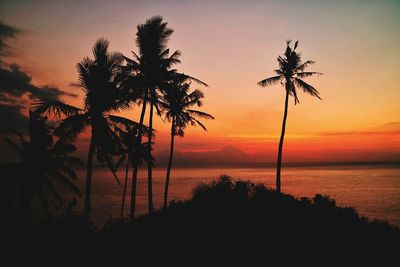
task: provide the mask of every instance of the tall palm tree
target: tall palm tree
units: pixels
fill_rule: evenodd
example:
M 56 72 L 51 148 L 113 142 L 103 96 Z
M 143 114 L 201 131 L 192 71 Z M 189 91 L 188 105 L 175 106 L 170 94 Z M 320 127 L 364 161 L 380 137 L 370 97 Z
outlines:
M 5 140 L 15 151 L 18 155 L 21 161 L 17 163 L 7 164 L 0 167 L 0 176 L 4 178 L 9 186 L 5 189 L 13 194 L 18 193 L 17 200 L 23 212 L 26 222 L 30 221 L 30 213 L 35 196 L 37 196 L 45 210 L 48 212 L 52 205 L 50 204 L 52 199 L 56 200 L 59 204 L 64 205 L 63 198 L 57 188 L 60 184 L 74 193 L 80 196 L 81 194 L 75 183 L 77 176 L 72 167 L 84 164 L 80 159 L 69 155 L 76 150 L 74 145 L 61 141 L 53 142 L 52 132 L 52 128 L 46 124 L 48 118 L 34 116 L 30 111 L 29 126 L 29 140 L 26 140 L 24 136 L 16 132 L 19 137 L 19 142 L 17 143 L 7 138 Z
M 314 61 L 308 60 L 302 63 L 301 58 L 301 54 L 295 51 L 298 45 L 298 41 L 296 41 L 293 48 L 290 47 L 291 41 L 287 41 L 287 46 L 284 55 L 277 58 L 279 69 L 273 71 L 278 75 L 259 81 L 258 84 L 263 87 L 274 85 L 278 83 L 285 86 L 286 95 L 285 98 L 285 106 L 278 152 L 276 176 L 276 191 L 281 193 L 281 174 L 282 152 L 285 132 L 288 109 L 288 101 L 289 95 L 293 96 L 295 105 L 300 102 L 297 96 L 296 88 L 300 88 L 306 93 L 321 100 L 318 90 L 301 79 L 304 78 L 316 75 L 322 75 L 322 73 L 316 72 L 308 72 L 304 71 L 308 66 L 315 63 Z
M 120 99 L 119 79 L 116 78 L 123 62 L 123 56 L 119 53 L 113 53 L 108 51 L 109 42 L 105 39 L 99 39 L 92 48 L 94 59 L 86 57 L 76 66 L 79 74 L 79 81 L 85 95 L 82 109 L 65 104 L 60 101 L 42 100 L 37 103 L 34 109 L 37 114 L 45 114 L 50 112 L 58 116 L 64 115 L 66 117 L 56 129 L 54 134 L 61 138 L 72 141 L 76 140 L 77 136 L 89 126 L 91 128 L 90 135 L 90 144 L 88 149 L 84 213 L 85 217 L 89 219 L 91 207 L 91 194 L 93 163 L 93 157 L 95 153 L 99 161 L 107 164 L 119 184 L 120 184 L 115 172 L 115 166 L 112 159 L 112 155 L 120 154 L 121 150 L 121 145 L 117 136 L 112 128 L 116 123 L 120 123 L 126 120 L 118 116 L 111 115 L 111 112 L 118 111 L 129 107 L 129 104 Z
M 163 97 L 162 101 L 160 102 L 162 107 L 165 111 L 165 116 L 168 121 L 171 122 L 171 137 L 169 158 L 166 176 L 164 196 L 164 209 L 166 209 L 168 205 L 168 192 L 170 177 L 170 173 L 172 164 L 174 147 L 174 140 L 175 136 L 179 136 L 183 137 L 185 128 L 190 125 L 198 125 L 205 130 L 208 130 L 197 118 L 214 119 L 214 117 L 207 113 L 192 109 L 193 106 L 201 107 L 204 96 L 203 92 L 197 89 L 192 92 L 189 92 L 190 88 L 190 84 L 181 80 L 175 83 L 170 84 Z
M 124 146 L 124 152 L 121 156 L 117 164 L 119 166 L 126 161 L 125 178 L 122 199 L 121 212 L 120 217 L 122 222 L 124 218 L 124 211 L 128 180 L 129 167 L 132 166 L 132 178 L 131 197 L 130 216 L 130 220 L 132 224 L 135 218 L 136 206 L 137 173 L 139 167 L 145 163 L 147 159 L 148 155 L 148 149 L 150 149 L 147 142 L 142 143 L 140 139 L 140 133 L 144 133 L 147 137 L 148 133 L 148 129 L 144 129 L 140 130 L 139 126 L 134 125 L 131 127 L 125 127 L 125 129 L 122 129 L 117 126 L 115 128 L 116 133 L 119 135 Z
M 163 22 L 163 18 L 155 15 L 144 23 L 137 26 L 136 43 L 139 49 L 139 54 L 133 53 L 134 59 L 126 58 L 127 64 L 123 72 L 126 76 L 124 80 L 124 87 L 128 92 L 128 99 L 137 102 L 142 105 L 142 109 L 139 124 L 143 126 L 146 109 L 146 105 L 149 104 L 149 127 L 148 146 L 151 147 L 153 137 L 152 133 L 153 127 L 153 120 L 154 108 L 160 115 L 160 111 L 158 102 L 160 97 L 163 93 L 163 88 L 173 77 L 180 76 L 189 78 L 194 81 L 205 85 L 204 83 L 194 78 L 184 74 L 179 73 L 171 67 L 180 62 L 179 58 L 181 54 L 178 50 L 171 54 L 167 47 L 167 43 L 174 30 L 167 27 L 167 23 Z M 149 212 L 153 212 L 152 179 L 151 149 L 148 149 L 149 154 L 147 158 L 148 164 L 148 206 Z M 141 140 L 141 133 L 139 135 Z

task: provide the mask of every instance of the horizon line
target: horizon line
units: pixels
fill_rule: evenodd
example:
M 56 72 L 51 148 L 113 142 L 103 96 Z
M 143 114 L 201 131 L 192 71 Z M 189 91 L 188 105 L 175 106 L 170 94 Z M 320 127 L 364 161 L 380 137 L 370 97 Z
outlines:
M 400 161 L 395 160 L 393 161 L 344 161 L 340 162 L 338 161 L 316 162 L 287 162 L 281 166 L 290 168 L 295 167 L 317 167 L 340 166 L 375 166 L 400 167 Z M 207 163 L 199 164 L 201 163 L 193 164 L 180 164 L 178 163 L 174 166 L 181 168 L 201 168 L 224 167 L 239 168 L 243 167 L 262 168 L 276 168 L 276 162 L 254 163 Z M 163 163 L 158 166 L 155 164 L 154 169 L 164 169 L 166 164 L 167 163 Z M 105 166 L 100 164 L 96 164 L 95 167 L 101 167 L 108 168 Z

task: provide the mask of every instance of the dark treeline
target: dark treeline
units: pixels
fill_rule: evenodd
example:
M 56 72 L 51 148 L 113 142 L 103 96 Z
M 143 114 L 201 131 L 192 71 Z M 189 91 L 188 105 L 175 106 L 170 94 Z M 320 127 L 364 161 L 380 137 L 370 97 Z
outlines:
M 219 180 L 206 184 L 200 184 L 194 191 L 191 199 L 178 202 L 171 202 L 167 210 L 160 210 L 137 218 L 134 224 L 117 220 L 111 221 L 99 230 L 83 222 L 82 218 L 66 213 L 63 217 L 33 229 L 17 228 L 16 232 L 9 228 L 2 238 L 20 251 L 29 251 L 44 263 L 52 257 L 72 262 L 88 260 L 92 263 L 110 260 L 115 264 L 121 261 L 125 262 L 150 265 L 162 262 L 166 264 L 176 264 L 180 262 L 190 266 L 200 264 L 212 265 L 220 261 L 222 265 L 243 263 L 244 266 L 251 266 L 256 262 L 277 266 L 310 264 L 327 265 L 353 265 L 370 264 L 378 266 L 395 266 L 399 263 L 398 252 L 398 245 L 400 241 L 400 231 L 384 222 L 368 220 L 359 216 L 354 209 L 337 207 L 335 201 L 326 196 L 318 195 L 312 198 L 297 198 L 271 190 L 262 185 L 244 181 L 233 181 L 229 176 L 222 176 Z M 42 245 L 35 246 L 39 239 Z

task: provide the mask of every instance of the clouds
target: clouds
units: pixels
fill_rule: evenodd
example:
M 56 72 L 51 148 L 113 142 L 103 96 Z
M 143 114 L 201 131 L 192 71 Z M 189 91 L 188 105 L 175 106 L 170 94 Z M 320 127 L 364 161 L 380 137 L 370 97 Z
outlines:
M 51 99 L 57 99 L 61 96 L 67 96 L 76 97 L 76 95 L 74 94 L 64 92 L 57 88 L 48 85 L 40 86 L 36 86 L 31 83 L 32 77 L 25 72 L 21 70 L 20 66 L 16 64 L 12 64 L 5 67 L 0 67 L 0 98 L 4 98 L 9 97 L 10 101 L 15 97 L 20 97 L 27 93 L 31 99 L 37 97 Z
M 4 103 L 13 104 L 16 102 L 15 98 L 19 98 L 25 94 L 27 94 L 30 99 L 34 99 L 35 97 L 51 99 L 59 99 L 59 97 L 64 96 L 76 97 L 75 94 L 65 92 L 56 87 L 48 85 L 38 86 L 32 84 L 32 77 L 20 68 L 20 66 L 14 63 L 12 64 L 7 64 L 3 62 L 0 65 L 0 101 Z M 21 32 L 21 30 L 6 24 L 0 20 L 0 56 L 5 56 L 9 55 L 7 40 L 11 38 L 16 38 Z
M 35 98 L 43 98 L 56 100 L 63 96 L 77 97 L 77 95 L 63 91 L 55 86 L 45 85 L 34 85 L 32 82 L 32 77 L 17 64 L 14 63 L 10 64 L 3 62 L 0 57 L 0 119 L 1 123 L 0 130 L 0 134 L 7 134 L 11 132 L 10 130 L 13 129 L 23 133 L 26 131 L 28 118 L 25 116 L 23 111 L 27 109 Z M 21 30 L 0 21 L 0 55 L 2 58 L 11 55 L 7 42 L 8 40 L 17 38 L 17 35 L 21 33 Z
M 15 39 L 18 33 L 19 35 L 20 31 L 20 30 L 16 28 L 9 25 L 6 25 L 4 22 L 0 21 L 0 55 L 2 56 L 6 56 L 10 54 L 10 51 L 7 50 L 7 42 L 6 44 L 7 39 L 13 38 Z
M 22 96 L 27 95 L 29 100 L 33 100 L 35 98 L 58 99 L 62 96 L 67 96 L 76 97 L 75 94 L 65 92 L 56 87 L 47 85 L 39 86 L 32 84 L 32 77 L 25 72 L 16 64 L 9 64 L 11 65 L 2 64 L 0 67 L 0 119 L 1 123 L 0 130 L 0 134 L 7 134 L 11 132 L 11 128 L 25 134 L 26 131 L 28 118 L 21 112 L 25 109 L 29 107 L 31 101 L 27 101 L 22 98 Z

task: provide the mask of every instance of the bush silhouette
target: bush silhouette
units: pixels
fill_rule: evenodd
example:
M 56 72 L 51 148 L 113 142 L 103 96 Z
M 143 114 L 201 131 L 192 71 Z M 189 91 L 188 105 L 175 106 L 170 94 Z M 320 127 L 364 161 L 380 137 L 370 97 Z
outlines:
M 379 221 L 371 221 L 359 216 L 354 209 L 337 207 L 335 201 L 326 196 L 318 195 L 312 198 L 297 198 L 274 191 L 260 184 L 255 184 L 248 181 L 234 181 L 228 176 L 221 176 L 219 180 L 207 184 L 203 183 L 194 189 L 192 199 L 185 201 L 171 201 L 167 210 L 161 210 L 138 218 L 133 225 L 119 220 L 111 221 L 102 228 L 95 231 L 90 227 L 85 228 L 76 220 L 61 220 L 49 231 L 47 226 L 43 226 L 41 240 L 52 239 L 66 245 L 65 240 L 73 242 L 74 250 L 79 251 L 82 247 L 87 250 L 85 255 L 96 259 L 108 255 L 127 255 L 137 260 L 145 258 L 149 255 L 164 255 L 166 260 L 189 258 L 208 262 L 216 257 L 226 263 L 234 262 L 238 259 L 249 261 L 258 260 L 269 262 L 276 260 L 282 263 L 290 261 L 301 262 L 316 261 L 322 257 L 324 261 L 353 262 L 362 263 L 377 259 L 382 267 L 385 261 L 398 261 L 396 244 L 400 242 L 400 230 L 386 223 Z M 150 262 L 158 257 L 148 256 Z

